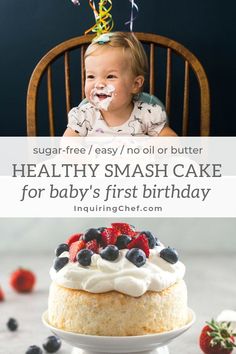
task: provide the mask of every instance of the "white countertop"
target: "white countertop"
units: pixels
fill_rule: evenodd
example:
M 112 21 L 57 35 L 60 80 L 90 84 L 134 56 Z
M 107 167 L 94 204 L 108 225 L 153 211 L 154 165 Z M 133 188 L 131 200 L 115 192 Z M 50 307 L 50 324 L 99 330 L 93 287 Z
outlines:
M 21 253 L 17 254 L 15 253 L 8 256 L 0 254 L 0 285 L 5 290 L 6 300 L 0 303 L 0 354 L 24 354 L 28 346 L 35 344 L 40 346 L 46 337 L 52 334 L 44 326 L 41 321 L 41 315 L 47 308 L 48 287 L 50 282 L 48 271 L 53 259 L 53 255 L 43 254 L 45 255 L 35 254 L 25 255 Z M 236 309 L 236 258 L 234 253 L 221 254 L 219 253 L 199 254 L 181 254 L 181 260 L 186 264 L 187 272 L 185 279 L 188 287 L 189 307 L 195 311 L 197 318 L 196 322 L 192 328 L 169 345 L 170 354 L 199 354 L 198 340 L 199 334 L 206 321 L 216 317 L 223 309 Z M 31 269 L 37 275 L 37 282 L 34 293 L 29 294 L 17 294 L 8 286 L 10 273 L 20 266 Z M 10 317 L 16 318 L 19 323 L 19 329 L 15 332 L 11 332 L 6 328 L 6 323 Z M 64 343 L 58 354 L 67 354 L 71 353 L 71 347 Z

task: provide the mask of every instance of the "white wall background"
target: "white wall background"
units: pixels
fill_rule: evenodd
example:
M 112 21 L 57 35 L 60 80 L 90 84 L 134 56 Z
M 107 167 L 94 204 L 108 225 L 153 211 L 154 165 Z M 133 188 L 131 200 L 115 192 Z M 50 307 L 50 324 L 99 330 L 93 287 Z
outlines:
M 134 218 L 122 220 L 136 226 L 137 230 L 149 230 L 155 233 L 166 246 L 176 247 L 178 251 L 189 251 L 214 252 L 219 251 L 221 252 L 236 251 L 236 219 L 223 218 L 219 219 L 213 218 L 169 218 Z M 5 219 L 0 219 L 0 253 L 13 252 L 24 252 L 29 251 L 33 253 L 50 252 L 54 250 L 58 244 L 64 242 L 68 236 L 74 233 L 84 231 L 88 228 L 92 227 L 107 226 L 111 223 L 119 220 L 107 218 L 88 218 L 84 219 L 78 218 L 69 219 L 63 218 L 50 218 L 46 219 L 38 218 L 9 218 Z

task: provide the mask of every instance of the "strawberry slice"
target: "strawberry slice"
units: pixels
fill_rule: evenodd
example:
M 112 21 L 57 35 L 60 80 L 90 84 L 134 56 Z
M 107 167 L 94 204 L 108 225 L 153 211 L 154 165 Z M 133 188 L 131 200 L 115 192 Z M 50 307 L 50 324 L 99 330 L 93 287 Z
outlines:
M 78 240 L 80 241 L 73 242 L 70 247 L 69 251 L 69 255 L 70 261 L 75 262 L 76 260 L 76 256 L 77 254 L 80 250 L 85 248 L 86 244 L 83 240 Z
M 4 301 L 5 297 L 4 293 L 1 287 L 0 288 L 0 301 Z
M 132 237 L 136 236 L 137 233 L 136 232 L 132 226 L 126 223 L 112 223 L 112 227 L 117 230 L 122 234 L 128 235 L 128 236 Z
M 148 241 L 145 235 L 143 234 L 142 234 L 135 238 L 129 243 L 128 243 L 127 247 L 128 249 L 137 248 L 142 249 L 145 253 L 148 258 L 150 253 L 149 250 L 149 246 Z
M 86 249 L 89 249 L 95 253 L 99 253 L 99 245 L 96 239 L 94 239 L 92 240 L 87 242 L 86 245 Z
M 101 233 L 102 243 L 102 244 L 104 247 L 108 245 L 115 245 L 116 241 L 117 241 L 117 237 L 120 235 L 120 231 L 113 228 L 107 228 Z
M 75 242 L 80 240 L 80 239 L 83 234 L 81 233 L 77 233 L 72 235 L 67 239 L 68 240 L 64 243 L 67 243 L 70 248 L 71 244 Z

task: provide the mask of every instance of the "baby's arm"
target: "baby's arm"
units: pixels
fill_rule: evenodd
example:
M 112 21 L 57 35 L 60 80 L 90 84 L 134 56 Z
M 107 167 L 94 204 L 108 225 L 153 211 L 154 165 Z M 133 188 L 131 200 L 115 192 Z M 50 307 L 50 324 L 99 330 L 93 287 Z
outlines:
M 174 130 L 169 127 L 168 122 L 168 121 L 165 109 L 161 105 L 157 104 L 155 104 L 150 107 L 150 104 L 147 108 L 146 113 L 146 118 L 148 122 L 148 135 L 153 136 L 171 136 L 177 136 L 177 135 Z M 151 116 L 150 118 L 150 114 L 151 112 Z
M 74 137 L 83 136 L 87 135 L 87 131 L 91 128 L 90 122 L 87 118 L 87 111 L 79 106 L 76 106 L 71 109 L 68 114 L 68 121 L 67 128 L 62 136 L 67 137 Z
M 75 131 L 68 127 L 65 131 L 63 135 L 65 137 L 78 137 L 79 135 L 79 133 L 75 132 Z
M 158 136 L 171 136 L 169 137 L 177 136 L 177 135 L 174 130 L 173 130 L 168 126 L 164 126 L 164 127 L 160 132 Z

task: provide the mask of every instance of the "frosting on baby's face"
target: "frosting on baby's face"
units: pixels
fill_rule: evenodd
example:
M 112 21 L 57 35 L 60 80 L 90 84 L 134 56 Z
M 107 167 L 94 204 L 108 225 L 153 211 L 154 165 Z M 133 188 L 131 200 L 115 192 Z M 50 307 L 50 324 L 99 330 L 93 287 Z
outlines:
M 103 111 L 103 117 L 106 121 L 107 116 L 106 111 L 110 113 L 109 117 L 110 121 L 107 121 L 108 124 L 119 125 L 123 124 L 130 116 L 133 109 L 133 95 L 139 91 L 140 87 L 139 82 L 133 72 L 130 63 L 130 58 L 127 53 L 122 50 L 122 48 L 110 47 L 100 47 L 85 58 L 85 70 L 86 74 L 85 87 L 85 93 L 87 100 L 99 110 Z M 115 112 L 115 117 L 111 117 L 113 112 Z
M 104 110 L 108 110 L 109 106 L 113 99 L 114 91 L 115 93 L 115 88 L 113 85 L 109 84 L 106 86 L 95 86 L 95 88 L 91 90 L 90 95 L 90 102 L 98 109 Z

